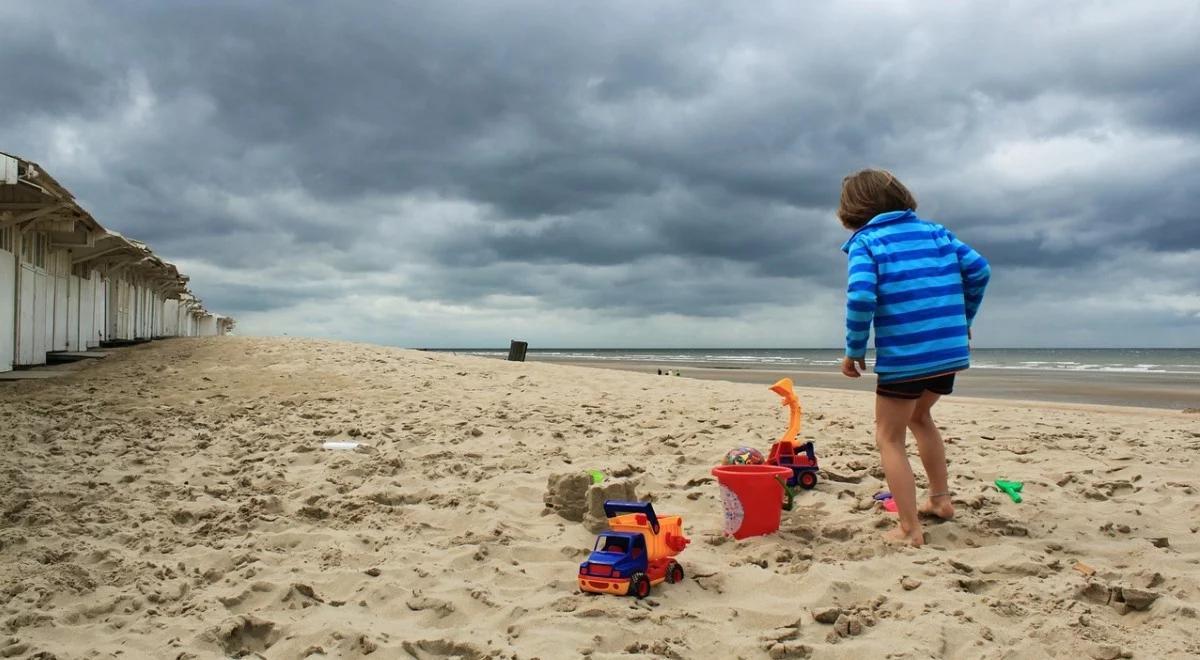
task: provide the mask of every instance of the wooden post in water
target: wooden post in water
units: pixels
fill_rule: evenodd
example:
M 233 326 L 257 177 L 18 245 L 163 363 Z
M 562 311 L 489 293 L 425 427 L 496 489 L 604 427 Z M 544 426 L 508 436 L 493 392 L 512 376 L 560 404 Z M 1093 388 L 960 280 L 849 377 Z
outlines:
M 508 357 L 508 361 L 525 361 L 528 343 L 523 341 L 511 340 L 510 349 Z

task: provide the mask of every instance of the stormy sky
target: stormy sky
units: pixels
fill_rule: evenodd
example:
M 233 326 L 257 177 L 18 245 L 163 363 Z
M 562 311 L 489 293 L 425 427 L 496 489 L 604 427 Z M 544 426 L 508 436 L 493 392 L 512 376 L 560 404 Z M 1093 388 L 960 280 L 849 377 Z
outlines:
M 0 6 L 0 149 L 40 162 L 106 226 L 141 240 L 182 268 L 209 309 L 237 317 L 239 333 L 323 336 L 411 346 L 499 346 L 520 337 L 535 346 L 836 347 L 842 342 L 846 234 L 833 216 L 842 175 L 865 166 L 889 167 L 916 192 L 921 215 L 947 225 L 991 260 L 994 280 L 975 329 L 977 346 L 1198 346 L 1200 330 L 1200 4 L 1193 1 L 944 3 L 886 2 L 198 2 L 6 3 Z

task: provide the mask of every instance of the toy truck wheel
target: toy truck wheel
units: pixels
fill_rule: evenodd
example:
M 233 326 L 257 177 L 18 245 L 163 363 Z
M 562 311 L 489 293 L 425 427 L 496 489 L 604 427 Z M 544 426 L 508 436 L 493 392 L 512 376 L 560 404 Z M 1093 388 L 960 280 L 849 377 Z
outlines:
M 684 572 L 681 566 L 673 560 L 668 567 L 666 577 L 666 581 L 673 584 L 681 582 L 684 578 Z
M 646 575 L 642 573 L 636 573 L 631 577 L 628 594 L 634 596 L 638 599 L 643 599 L 649 595 L 651 587 L 650 581 Z
M 802 487 L 807 490 L 813 489 L 816 485 L 818 480 L 816 472 L 805 472 L 800 475 L 799 482 Z

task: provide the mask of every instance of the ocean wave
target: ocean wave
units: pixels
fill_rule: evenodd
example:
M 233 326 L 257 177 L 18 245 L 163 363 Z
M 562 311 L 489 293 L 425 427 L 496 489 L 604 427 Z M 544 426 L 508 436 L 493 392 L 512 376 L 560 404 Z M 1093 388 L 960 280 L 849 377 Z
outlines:
M 1163 353 L 1149 355 L 1143 350 L 1090 351 L 1076 351 L 1084 355 L 1070 355 L 1070 350 L 1053 351 L 1064 355 L 1039 355 L 1019 350 L 991 349 L 977 349 L 973 355 L 973 368 L 978 369 L 1062 372 L 1129 373 L 1200 375 L 1200 352 L 1188 350 L 1168 350 Z M 529 358 L 553 361 L 608 362 L 641 362 L 705 366 L 777 369 L 783 367 L 802 369 L 834 369 L 842 359 L 838 350 L 816 351 L 798 355 L 781 352 L 736 352 L 649 350 L 590 350 L 536 349 L 529 351 Z M 502 358 L 508 355 L 507 349 L 474 349 L 454 351 L 462 354 Z M 1155 362 L 1147 361 L 1147 357 L 1167 359 Z
M 971 368 L 980 369 L 1044 371 L 1096 372 L 1115 373 L 1149 373 L 1195 375 L 1200 375 L 1197 365 L 1151 365 L 1145 364 L 1131 365 L 1109 364 L 1085 364 L 1073 363 L 1061 366 L 1031 366 L 1023 363 L 1014 365 L 983 363 L 974 363 Z

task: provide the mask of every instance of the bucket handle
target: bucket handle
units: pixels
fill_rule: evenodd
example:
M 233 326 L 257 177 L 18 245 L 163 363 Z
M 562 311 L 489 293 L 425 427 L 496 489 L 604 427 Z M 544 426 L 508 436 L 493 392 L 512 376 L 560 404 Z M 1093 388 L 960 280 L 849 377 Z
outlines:
M 775 476 L 774 478 L 784 490 L 786 497 L 786 502 L 782 504 L 782 509 L 786 511 L 792 511 L 793 509 L 795 493 L 793 489 L 787 485 L 785 481 L 780 476 Z

